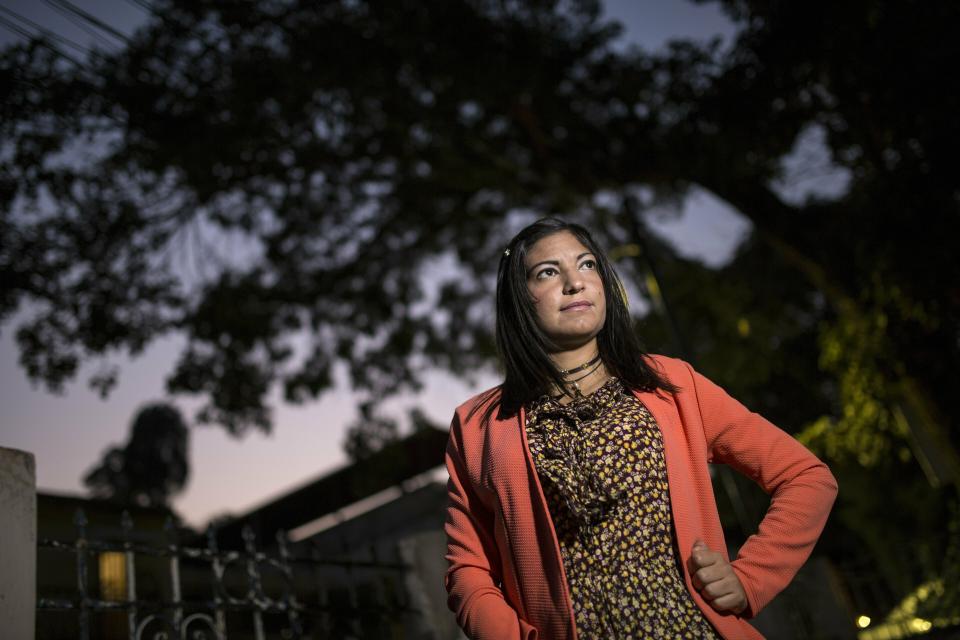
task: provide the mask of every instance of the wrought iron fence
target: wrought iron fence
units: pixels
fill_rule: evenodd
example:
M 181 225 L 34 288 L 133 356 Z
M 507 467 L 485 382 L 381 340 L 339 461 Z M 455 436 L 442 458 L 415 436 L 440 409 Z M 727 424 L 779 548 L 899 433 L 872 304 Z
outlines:
M 365 550 L 362 558 L 355 552 L 346 557 L 324 557 L 304 543 L 291 546 L 284 535 L 278 533 L 275 549 L 260 550 L 250 527 L 243 530 L 243 550 L 219 550 L 214 528 L 207 531 L 205 546 L 181 546 L 179 533 L 169 519 L 158 545 L 135 541 L 133 521 L 127 512 L 123 512 L 119 540 L 95 540 L 88 537 L 86 515 L 78 509 L 74 519 L 76 536 L 73 541 L 38 539 L 38 550 L 72 554 L 76 583 L 70 594 L 45 593 L 38 583 L 38 618 L 57 612 L 71 614 L 71 638 L 125 638 L 131 640 L 225 640 L 242 638 L 325 639 L 372 638 L 383 639 L 408 637 L 404 630 L 416 627 L 417 613 L 404 589 L 404 577 L 410 567 L 398 557 L 394 560 L 379 558 L 375 549 Z M 138 578 L 151 577 L 152 594 L 138 590 Z M 97 588 L 91 588 L 91 570 L 96 573 Z

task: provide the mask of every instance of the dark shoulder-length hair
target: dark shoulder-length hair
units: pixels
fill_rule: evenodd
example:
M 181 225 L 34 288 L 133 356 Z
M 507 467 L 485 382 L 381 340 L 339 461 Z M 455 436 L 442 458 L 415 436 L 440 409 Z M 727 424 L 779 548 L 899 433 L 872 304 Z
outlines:
M 510 241 L 499 262 L 496 295 L 496 343 L 505 373 L 505 380 L 499 389 L 500 403 L 479 402 L 490 410 L 498 403 L 501 415 L 513 415 L 524 405 L 540 398 L 554 386 L 562 386 L 563 378 L 548 354 L 557 348 L 537 324 L 533 301 L 528 291 L 525 263 L 526 255 L 539 240 L 559 232 L 569 232 L 593 254 L 602 283 L 606 309 L 605 323 L 597 337 L 600 357 L 610 374 L 619 377 L 626 387 L 633 390 L 654 391 L 661 389 L 671 392 L 677 391 L 677 387 L 655 370 L 648 361 L 647 354 L 633 328 L 621 282 L 607 256 L 584 227 L 555 217 L 547 217 L 538 220 L 524 228 Z

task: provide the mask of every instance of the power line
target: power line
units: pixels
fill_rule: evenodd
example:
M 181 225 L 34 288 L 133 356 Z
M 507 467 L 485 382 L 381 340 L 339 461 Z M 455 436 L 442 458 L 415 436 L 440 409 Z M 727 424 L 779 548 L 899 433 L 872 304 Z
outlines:
M 90 65 L 65 52 L 53 42 L 59 42 L 92 56 L 101 55 L 101 53 L 47 28 L 4 6 L 0 5 L 0 10 L 15 19 L 19 20 L 22 25 L 12 21 L 0 14 L 0 26 L 23 38 L 29 42 L 33 42 L 51 52 L 56 56 L 73 64 L 78 70 L 87 72 L 96 76 L 99 72 Z M 57 3 L 81 18 L 129 44 L 131 40 L 122 33 L 79 8 L 66 0 L 57 0 Z M 109 120 L 122 124 L 122 121 L 110 113 L 99 114 Z M 22 24 L 28 25 L 38 32 L 32 32 L 24 28 Z M 49 0 L 44 0 L 56 9 Z M 95 90 L 94 85 L 89 85 Z
M 15 19 L 31 27 L 37 31 L 42 35 L 53 41 L 58 41 L 79 51 L 86 54 L 94 54 L 95 52 L 90 48 L 80 44 L 73 40 L 46 28 L 24 16 L 6 7 L 0 5 L 0 10 L 11 16 Z M 30 39 L 34 39 L 37 35 L 24 31 L 19 34 L 22 35 L 26 34 Z
M 7 20 L 6 18 L 0 17 L 0 26 L 4 26 L 10 31 L 17 35 L 27 38 L 28 40 L 32 40 L 36 39 L 35 35 L 23 29 L 18 25 Z
M 13 22 L 0 14 L 0 26 L 30 42 L 34 42 L 38 45 L 50 51 L 56 56 L 69 62 L 78 69 L 96 75 L 98 72 L 90 64 L 67 53 L 54 43 L 59 42 L 87 55 L 92 56 L 101 55 L 100 52 L 83 45 L 32 20 L 15 11 L 0 5 L 0 10 L 18 20 L 21 24 Z M 32 32 L 24 28 L 22 23 L 31 27 L 37 31 Z M 108 115 L 109 119 L 116 120 L 116 118 Z
M 115 38 L 127 44 L 131 43 L 129 37 L 115 28 L 77 6 L 68 0 L 44 0 L 52 6 L 58 5 L 82 19 L 111 35 Z
M 64 52 L 60 49 L 52 44 L 41 38 L 37 38 L 35 34 L 31 33 L 15 23 L 9 21 L 6 17 L 0 16 L 0 26 L 4 27 L 15 34 L 20 36 L 30 41 L 36 42 L 38 45 L 48 49 L 59 57 L 67 60 L 82 69 L 89 69 L 86 65 L 71 55 Z
M 136 7 L 153 15 L 158 15 L 154 7 L 149 3 L 144 0 L 126 0 L 128 4 Z
M 59 13 L 72 23 L 84 31 L 102 45 L 108 48 L 113 47 L 115 43 L 107 39 L 99 32 L 92 28 L 84 21 L 71 12 L 58 5 L 45 0 L 47 5 Z

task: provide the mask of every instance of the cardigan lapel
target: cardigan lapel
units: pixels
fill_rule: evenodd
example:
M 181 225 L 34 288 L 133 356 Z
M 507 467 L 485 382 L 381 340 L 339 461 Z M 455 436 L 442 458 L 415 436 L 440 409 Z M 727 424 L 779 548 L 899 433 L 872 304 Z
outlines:
M 686 559 L 695 541 L 693 531 L 701 530 L 700 515 L 697 506 L 697 496 L 693 495 L 691 484 L 688 479 L 691 470 L 687 453 L 689 443 L 674 400 L 669 396 L 661 392 L 634 391 L 634 395 L 641 401 L 654 418 L 661 432 L 668 479 L 668 487 L 674 531 L 679 552 L 681 559 Z M 685 578 L 689 581 L 688 569 L 685 562 L 681 562 Z
M 539 480 L 526 436 L 524 410 L 517 415 L 503 419 L 493 417 L 487 434 L 491 466 L 496 468 L 496 472 L 490 474 L 489 481 L 500 502 L 497 517 L 502 517 L 507 532 L 526 532 L 524 536 L 507 536 L 511 565 L 518 583 L 522 604 L 534 626 L 538 627 L 543 638 L 576 639 L 575 622 L 559 545 L 542 486 Z M 557 606 L 568 613 L 565 619 L 558 619 L 555 613 Z M 514 479 L 504 482 L 504 478 Z

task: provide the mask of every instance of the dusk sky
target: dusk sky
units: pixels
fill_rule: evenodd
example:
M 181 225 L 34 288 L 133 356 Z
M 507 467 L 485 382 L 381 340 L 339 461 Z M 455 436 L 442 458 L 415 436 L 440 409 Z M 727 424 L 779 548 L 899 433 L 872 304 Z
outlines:
M 19 367 L 13 332 L 19 320 L 27 316 L 22 312 L 0 326 L 0 445 L 34 452 L 37 458 L 38 485 L 41 490 L 80 494 L 86 493 L 81 479 L 108 447 L 125 443 L 133 415 L 140 406 L 151 401 L 168 399 L 178 406 L 189 420 L 200 403 L 195 399 L 165 396 L 164 381 L 185 341 L 177 336 L 154 344 L 138 359 L 110 359 L 121 365 L 120 383 L 105 402 L 87 388 L 85 381 L 98 367 L 98 362 L 87 363 L 62 395 L 53 395 L 31 384 Z M 242 439 L 231 438 L 219 427 L 197 427 L 191 430 L 190 454 L 191 478 L 185 491 L 173 500 L 173 507 L 192 525 L 203 525 L 210 516 L 226 513 L 238 514 L 345 463 L 342 445 L 345 427 L 355 417 L 355 397 L 342 384 L 314 403 L 296 407 L 282 404 L 277 394 L 273 399 L 275 428 L 270 436 L 252 432 Z M 714 5 L 701 6 L 677 0 L 612 0 L 605 3 L 608 15 L 625 22 L 624 46 L 634 42 L 646 48 L 660 47 L 670 38 L 730 36 L 734 28 Z M 716 265 L 728 259 L 748 228 L 747 222 L 708 194 L 696 191 L 687 201 L 681 216 L 651 214 L 650 224 L 686 254 Z M 407 407 L 420 404 L 435 421 L 446 425 L 456 405 L 477 391 L 441 372 L 430 376 L 424 393 L 418 397 L 400 397 L 385 404 L 385 412 L 404 412 Z M 0 5 L 77 42 L 105 45 L 44 3 L 33 0 L 0 0 Z M 148 16 L 133 3 L 122 0 L 74 0 L 76 4 L 125 33 L 132 33 Z M 0 45 L 5 46 L 18 38 L 8 30 L 0 30 Z M 490 374 L 479 381 L 484 388 L 498 382 Z

